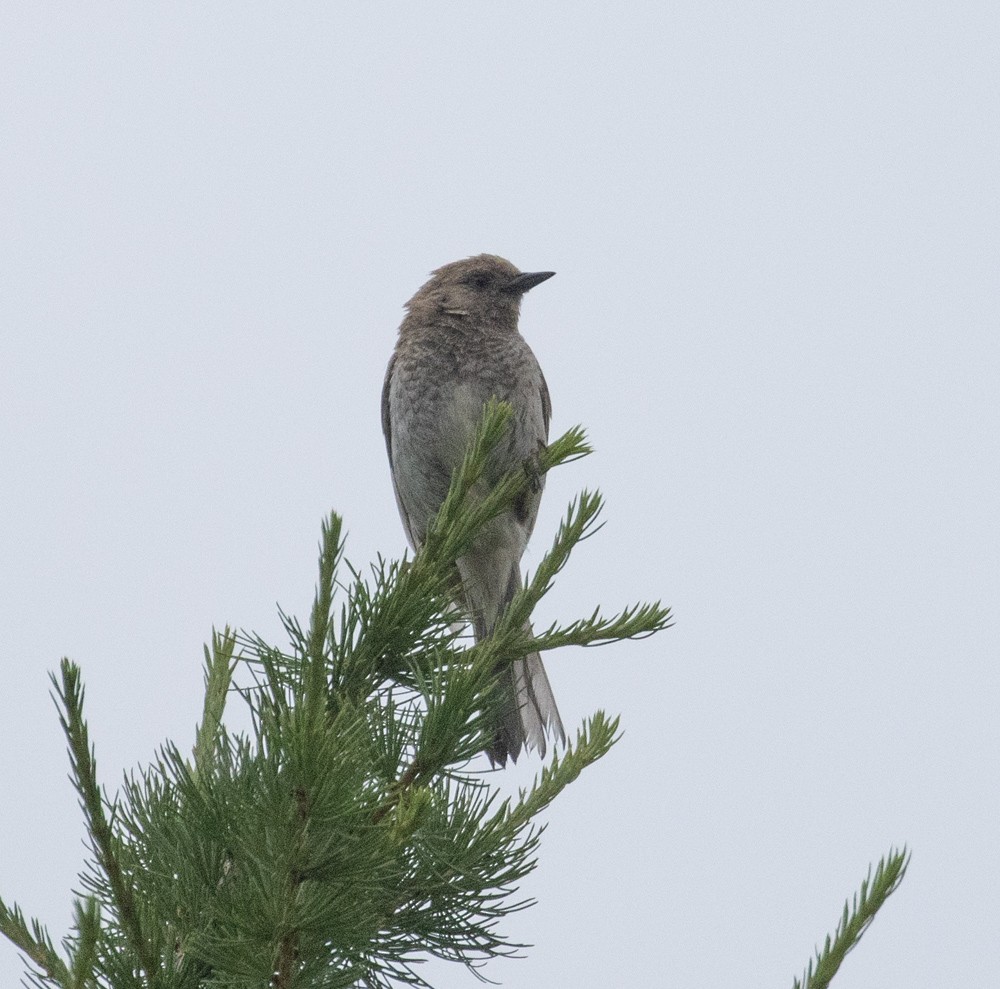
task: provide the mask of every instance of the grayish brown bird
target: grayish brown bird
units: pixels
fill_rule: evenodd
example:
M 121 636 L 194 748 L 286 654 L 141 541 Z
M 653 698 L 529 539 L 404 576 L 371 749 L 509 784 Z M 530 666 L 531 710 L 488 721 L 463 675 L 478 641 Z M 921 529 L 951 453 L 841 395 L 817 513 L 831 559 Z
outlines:
M 481 420 L 484 404 L 493 396 L 512 405 L 513 415 L 508 440 L 495 451 L 485 475 L 485 484 L 495 484 L 508 470 L 531 464 L 547 441 L 551 408 L 547 386 L 535 356 L 517 329 L 522 295 L 555 273 L 523 273 L 503 258 L 485 254 L 444 265 L 410 300 L 387 371 L 382 396 L 382 420 L 397 503 L 409 543 L 419 549 L 429 522 L 447 495 L 454 469 L 458 468 Z M 513 508 L 484 527 L 465 556 L 456 561 L 466 607 L 477 642 L 490 634 L 502 612 L 522 585 L 520 561 L 535 523 L 544 479 L 540 476 Z M 539 653 L 533 653 L 509 665 L 500 678 L 506 698 L 488 754 L 494 765 L 516 759 L 524 745 L 545 754 L 547 730 L 564 742 L 565 733 Z

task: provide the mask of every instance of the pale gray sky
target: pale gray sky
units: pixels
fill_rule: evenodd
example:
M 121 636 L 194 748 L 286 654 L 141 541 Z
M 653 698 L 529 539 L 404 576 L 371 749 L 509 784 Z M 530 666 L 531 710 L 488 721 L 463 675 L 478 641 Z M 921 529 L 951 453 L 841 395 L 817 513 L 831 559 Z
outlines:
M 526 567 L 534 567 L 576 489 L 598 486 L 607 497 L 607 527 L 582 548 L 539 613 L 541 623 L 657 596 L 675 607 L 676 627 L 651 641 L 551 655 L 546 664 L 567 726 L 599 708 L 622 714 L 625 740 L 552 807 L 539 868 L 524 889 L 540 901 L 506 928 L 537 947 L 486 972 L 505 986 L 789 986 L 873 860 L 903 841 L 915 851 L 909 876 L 838 977 L 837 987 L 976 985 L 1000 927 L 998 520 L 999 11 L 995 2 L 652 3 L 56 4 L 0 5 L 0 619 L 5 696 L 0 768 L 0 892 L 64 934 L 83 848 L 81 822 L 45 674 L 66 654 L 82 663 L 101 778 L 111 785 L 168 736 L 188 745 L 200 709 L 201 643 L 226 622 L 277 635 L 276 602 L 302 615 L 311 601 L 320 520 L 332 507 L 344 514 L 354 563 L 403 551 L 378 420 L 379 387 L 405 301 L 437 265 L 483 250 L 559 275 L 526 298 L 521 325 L 549 378 L 556 432 L 583 422 L 598 453 L 551 476 Z M 0 985 L 14 985 L 22 967 L 7 942 L 0 944 Z M 476 985 L 462 968 L 433 968 L 446 989 Z

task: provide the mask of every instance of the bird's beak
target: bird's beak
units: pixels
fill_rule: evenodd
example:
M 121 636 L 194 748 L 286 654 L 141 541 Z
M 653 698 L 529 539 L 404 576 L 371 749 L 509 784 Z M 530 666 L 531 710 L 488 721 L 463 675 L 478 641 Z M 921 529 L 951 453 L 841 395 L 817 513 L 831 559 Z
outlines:
M 542 272 L 529 272 L 521 273 L 514 277 L 509 284 L 509 288 L 513 291 L 523 294 L 544 281 L 552 277 L 556 272 L 544 271 Z

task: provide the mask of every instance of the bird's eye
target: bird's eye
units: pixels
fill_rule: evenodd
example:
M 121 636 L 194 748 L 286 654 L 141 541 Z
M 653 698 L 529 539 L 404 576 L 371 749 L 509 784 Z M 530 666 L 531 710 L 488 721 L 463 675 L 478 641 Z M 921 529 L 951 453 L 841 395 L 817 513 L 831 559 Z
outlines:
M 484 289 L 489 285 L 490 279 L 487 273 L 483 272 L 476 272 L 471 274 L 467 280 L 469 284 L 478 289 Z

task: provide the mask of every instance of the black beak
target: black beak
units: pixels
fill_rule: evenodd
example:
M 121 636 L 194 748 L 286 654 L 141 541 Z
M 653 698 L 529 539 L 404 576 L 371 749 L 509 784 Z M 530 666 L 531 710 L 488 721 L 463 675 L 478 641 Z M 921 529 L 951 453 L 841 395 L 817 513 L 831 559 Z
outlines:
M 539 284 L 552 277 L 556 272 L 544 271 L 542 272 L 527 272 L 519 274 L 513 278 L 509 284 L 510 290 L 523 294 Z

